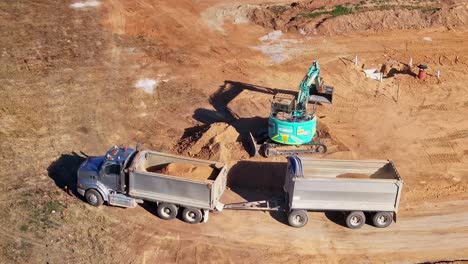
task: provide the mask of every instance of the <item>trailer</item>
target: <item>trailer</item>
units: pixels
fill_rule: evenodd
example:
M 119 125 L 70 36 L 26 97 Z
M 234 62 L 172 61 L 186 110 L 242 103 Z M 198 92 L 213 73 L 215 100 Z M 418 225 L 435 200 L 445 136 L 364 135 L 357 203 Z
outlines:
M 318 159 L 293 156 L 288 156 L 287 170 L 285 174 L 284 193 L 282 197 L 261 201 L 229 204 L 225 205 L 225 209 L 242 210 L 285 211 L 288 215 L 288 224 L 294 227 L 302 227 L 308 223 L 307 211 L 323 212 L 328 211 L 338 211 L 344 213 L 346 225 L 352 229 L 360 228 L 366 221 L 366 215 L 371 217 L 373 225 L 380 228 L 388 227 L 396 219 L 403 182 L 393 162 L 389 160 L 342 160 Z
M 227 166 L 222 163 L 185 157 L 181 156 L 146 150 L 138 150 L 122 147 L 114 146 L 103 156 L 90 157 L 79 167 L 77 185 L 78 193 L 84 196 L 88 203 L 94 206 L 99 206 L 106 202 L 110 205 L 132 208 L 145 201 L 153 202 L 156 206 L 158 216 L 166 220 L 174 219 L 180 210 L 183 221 L 193 224 L 207 221 L 209 212 L 215 210 L 222 210 L 223 204 L 218 201 L 226 188 L 227 174 Z

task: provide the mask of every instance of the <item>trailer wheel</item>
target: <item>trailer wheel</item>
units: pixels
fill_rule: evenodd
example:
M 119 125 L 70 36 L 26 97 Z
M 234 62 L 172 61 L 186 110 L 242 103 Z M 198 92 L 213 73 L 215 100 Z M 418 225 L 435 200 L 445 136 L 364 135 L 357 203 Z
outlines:
M 97 190 L 93 189 L 90 189 L 85 192 L 85 197 L 87 202 L 91 205 L 97 207 L 102 205 L 104 201 L 101 195 Z
M 157 215 L 161 218 L 165 220 L 169 220 L 173 219 L 177 216 L 178 212 L 178 208 L 176 205 L 168 203 L 160 203 L 157 208 Z
M 376 212 L 373 216 L 372 220 L 375 227 L 382 228 L 388 227 L 392 222 L 392 217 L 393 219 L 392 213 L 388 212 Z
M 354 212 L 350 212 L 346 218 L 346 226 L 352 229 L 356 229 L 361 228 L 364 224 L 366 220 L 364 213 L 361 211 L 352 211 Z
M 182 213 L 182 217 L 184 221 L 188 223 L 193 224 L 199 223 L 202 219 L 203 216 L 201 210 L 196 208 L 185 208 Z
M 306 210 L 294 210 L 290 212 L 288 216 L 288 221 L 289 225 L 293 227 L 298 228 L 302 227 L 306 225 L 308 221 L 308 218 Z

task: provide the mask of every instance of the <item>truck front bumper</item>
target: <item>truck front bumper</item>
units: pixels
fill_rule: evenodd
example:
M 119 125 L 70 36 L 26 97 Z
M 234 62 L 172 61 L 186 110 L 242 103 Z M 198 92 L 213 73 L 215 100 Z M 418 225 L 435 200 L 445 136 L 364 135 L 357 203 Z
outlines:
M 77 192 L 81 195 L 84 196 L 85 194 L 85 190 L 80 188 L 77 188 Z

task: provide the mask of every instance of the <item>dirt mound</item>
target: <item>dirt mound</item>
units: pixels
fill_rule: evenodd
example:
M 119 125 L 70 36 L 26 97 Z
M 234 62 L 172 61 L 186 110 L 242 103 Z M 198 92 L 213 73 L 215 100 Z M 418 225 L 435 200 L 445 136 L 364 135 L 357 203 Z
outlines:
M 198 131 L 202 134 L 195 137 L 187 137 L 185 140 L 184 138 L 185 148 L 178 149 L 179 153 L 183 153 L 200 158 L 213 160 L 226 162 L 230 160 L 240 159 L 242 155 L 246 154 L 243 148 L 239 134 L 234 127 L 226 123 L 213 123 L 205 130 Z M 189 142 L 185 142 L 192 139 L 195 141 Z
M 217 170 L 209 165 L 203 164 L 179 163 L 170 163 L 161 165 L 154 166 L 147 168 L 147 171 L 152 172 L 164 174 L 174 176 L 197 180 L 206 180 L 215 177 Z
M 450 29 L 454 28 L 463 27 L 468 25 L 468 4 L 461 2 L 452 2 L 411 5 L 407 3 L 404 5 L 398 2 L 390 2 L 385 5 L 364 2 L 343 4 L 338 1 L 336 6 L 332 6 L 328 5 L 318 6 L 318 3 L 310 3 L 294 4 L 287 6 L 261 6 L 251 11 L 249 17 L 251 21 L 262 26 L 278 30 L 296 32 L 300 33 L 304 35 L 310 34 L 331 35 L 357 31 L 376 31 L 406 29 L 418 29 L 438 26 L 442 26 Z
M 286 32 L 292 22 L 301 17 L 301 14 L 312 12 L 315 10 L 320 10 L 337 5 L 349 3 L 354 1 L 338 0 L 327 1 L 321 0 L 319 1 L 297 2 L 289 4 L 261 5 L 256 8 L 251 10 L 248 16 L 249 19 L 256 24 L 260 25 L 267 28 L 280 29 Z
M 328 35 L 344 33 L 356 31 L 377 31 L 403 29 L 418 29 L 439 26 L 443 26 L 450 29 L 468 25 L 468 6 L 456 6 L 458 7 L 446 8 L 431 13 L 424 10 L 408 10 L 402 9 L 396 10 L 372 11 L 348 15 L 326 20 L 322 23 L 316 26 L 308 24 L 305 25 L 306 33 L 316 29 L 318 34 L 324 34 Z
M 233 127 L 226 123 L 213 123 L 208 129 L 196 142 L 192 147 L 191 145 L 190 151 L 194 153 L 197 152 L 197 153 L 201 151 L 201 149 L 208 145 L 212 145 L 216 143 L 222 142 L 227 144 L 236 142 L 239 135 Z

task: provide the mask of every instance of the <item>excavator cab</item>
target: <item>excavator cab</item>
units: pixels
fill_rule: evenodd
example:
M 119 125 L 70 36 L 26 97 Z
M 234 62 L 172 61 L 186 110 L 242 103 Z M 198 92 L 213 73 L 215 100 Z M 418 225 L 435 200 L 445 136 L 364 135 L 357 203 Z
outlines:
M 295 109 L 295 96 L 293 95 L 281 93 L 277 93 L 274 97 L 271 106 L 271 115 L 278 119 L 285 120 L 292 118 L 292 115 Z

